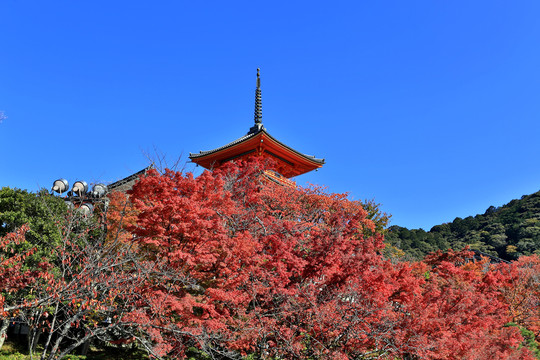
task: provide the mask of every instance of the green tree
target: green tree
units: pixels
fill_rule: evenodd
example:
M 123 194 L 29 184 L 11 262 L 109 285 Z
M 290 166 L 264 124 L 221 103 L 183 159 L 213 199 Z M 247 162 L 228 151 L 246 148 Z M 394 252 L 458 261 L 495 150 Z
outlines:
M 62 199 L 51 195 L 45 190 L 36 193 L 32 193 L 25 190 L 2 187 L 0 191 L 0 238 L 16 231 L 26 224 L 26 230 L 24 236 L 24 241 L 15 242 L 10 245 L 11 250 L 5 253 L 4 257 L 27 253 L 32 255 L 24 258 L 19 270 L 22 273 L 30 273 L 38 268 L 44 258 L 50 258 L 54 247 L 59 245 L 63 237 L 59 229 L 59 224 L 64 221 L 67 208 Z M 21 297 L 31 296 L 22 289 L 16 293 L 2 288 L 0 294 L 7 302 L 19 301 Z M 4 339 L 8 324 L 8 319 L 0 319 L 0 339 Z
M 8 233 L 16 230 L 25 224 L 29 224 L 29 230 L 26 234 L 26 240 L 35 245 L 40 245 L 46 248 L 58 244 L 61 238 L 61 235 L 58 230 L 58 222 L 65 218 L 67 207 L 62 199 L 51 195 L 44 189 L 36 193 L 32 193 L 25 190 L 4 187 L 0 189 L 0 236 L 4 236 Z

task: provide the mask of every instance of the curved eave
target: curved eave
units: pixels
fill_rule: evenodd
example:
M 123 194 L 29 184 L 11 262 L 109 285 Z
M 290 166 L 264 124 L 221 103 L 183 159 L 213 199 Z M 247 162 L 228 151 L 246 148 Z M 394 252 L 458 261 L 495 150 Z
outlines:
M 272 158 L 279 160 L 281 167 L 279 171 L 282 175 L 288 178 L 300 175 L 314 170 L 320 168 L 324 164 L 324 160 L 309 156 L 301 153 L 278 141 L 269 134 L 265 132 L 262 136 L 263 142 L 263 155 L 268 155 Z
M 189 157 L 192 161 L 195 159 L 203 158 L 205 157 L 221 151 L 229 149 L 246 142 L 247 141 L 255 137 L 259 132 L 258 133 L 254 133 L 248 134 L 225 145 L 215 149 L 206 151 L 201 151 L 198 153 L 191 153 L 190 152 Z
M 190 154 L 191 161 L 205 168 L 210 169 L 218 167 L 225 162 L 241 157 L 252 155 L 267 156 L 278 160 L 282 165 L 284 177 L 293 177 L 305 173 L 321 167 L 324 163 L 324 159 L 320 159 L 303 154 L 282 143 L 270 135 L 264 129 L 255 133 L 247 135 L 219 148 L 208 151 L 202 151 L 198 154 Z
M 317 158 L 314 156 L 307 155 L 300 152 L 284 144 L 273 137 L 268 133 L 266 131 L 262 131 L 265 135 L 277 145 L 285 149 L 290 152 L 294 153 L 296 156 L 301 158 L 308 162 L 313 164 L 317 166 L 318 167 L 322 167 L 325 161 L 324 159 Z

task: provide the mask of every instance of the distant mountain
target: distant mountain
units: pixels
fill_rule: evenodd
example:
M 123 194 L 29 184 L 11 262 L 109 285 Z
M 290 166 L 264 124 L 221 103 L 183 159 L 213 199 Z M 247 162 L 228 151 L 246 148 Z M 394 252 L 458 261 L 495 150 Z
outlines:
M 513 200 L 501 207 L 490 206 L 484 214 L 468 217 L 463 219 L 458 217 L 452 222 L 434 226 L 427 232 L 421 229 L 409 229 L 395 225 L 390 227 L 385 237 L 386 242 L 405 252 L 407 258 L 414 259 L 421 259 L 428 253 L 436 250 L 460 249 L 467 245 L 474 249 L 508 260 L 512 260 L 522 255 L 529 255 L 535 253 L 540 254 L 540 191 L 529 195 L 524 195 L 520 200 Z

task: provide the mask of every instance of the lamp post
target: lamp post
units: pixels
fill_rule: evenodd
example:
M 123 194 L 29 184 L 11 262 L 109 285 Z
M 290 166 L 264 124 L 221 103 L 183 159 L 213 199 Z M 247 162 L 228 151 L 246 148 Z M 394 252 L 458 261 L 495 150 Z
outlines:
M 108 187 L 102 183 L 94 184 L 90 192 L 87 182 L 80 180 L 75 182 L 69 192 L 69 182 L 64 178 L 54 181 L 51 191 L 60 194 L 67 193 L 63 198 L 68 208 L 74 209 L 77 208 L 84 217 L 92 216 L 97 205 L 101 208 L 102 217 L 100 220 L 105 227 L 106 213 L 109 201 L 109 200 L 106 196 L 108 193 Z

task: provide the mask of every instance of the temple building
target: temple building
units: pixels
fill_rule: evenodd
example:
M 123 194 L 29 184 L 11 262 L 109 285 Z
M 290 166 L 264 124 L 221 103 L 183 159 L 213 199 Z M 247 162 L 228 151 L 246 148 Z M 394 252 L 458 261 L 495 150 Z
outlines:
M 269 169 L 288 179 L 322 167 L 324 163 L 324 159 L 320 159 L 300 152 L 279 141 L 268 133 L 262 122 L 262 106 L 260 82 L 260 69 L 257 69 L 257 75 L 255 95 L 255 101 L 254 124 L 249 130 L 247 134 L 227 144 L 212 150 L 202 151 L 198 153 L 190 153 L 189 157 L 191 161 L 207 169 L 211 170 L 219 167 L 223 164 L 234 159 L 246 158 L 252 156 L 260 156 L 274 160 L 275 164 L 275 168 Z

